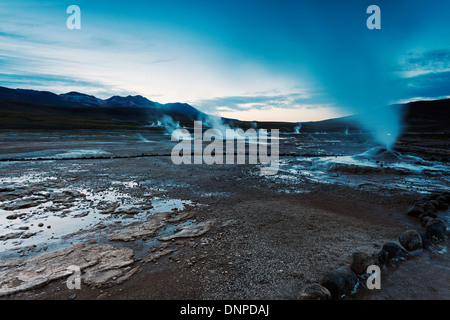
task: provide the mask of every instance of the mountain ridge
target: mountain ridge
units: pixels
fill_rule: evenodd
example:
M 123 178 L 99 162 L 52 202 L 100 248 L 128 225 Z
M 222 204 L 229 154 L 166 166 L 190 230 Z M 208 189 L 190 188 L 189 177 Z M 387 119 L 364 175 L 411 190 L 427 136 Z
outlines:
M 82 106 L 101 107 L 127 107 L 146 108 L 150 107 L 154 108 L 167 109 L 180 112 L 192 116 L 198 117 L 205 114 L 189 104 L 178 102 L 162 104 L 148 99 L 140 95 L 129 95 L 125 97 L 116 95 L 106 99 L 97 98 L 95 96 L 73 91 L 61 94 L 56 94 L 49 91 L 42 91 L 30 89 L 13 89 L 0 86 L 0 100 L 41 104 L 52 106 L 67 106 L 78 107 Z
M 255 127 L 269 129 L 278 129 L 285 132 L 293 132 L 299 122 L 253 121 L 244 121 L 209 115 L 186 103 L 177 102 L 163 104 L 152 101 L 140 95 L 130 96 L 113 96 L 107 99 L 101 99 L 94 96 L 74 91 L 61 94 L 57 94 L 47 91 L 41 91 L 29 89 L 12 89 L 0 86 L 0 129 L 33 128 L 68 128 L 142 128 L 163 119 L 167 115 L 184 125 L 192 126 L 194 120 L 203 120 L 215 118 L 232 127 L 239 127 L 243 129 Z M 450 134 L 450 99 L 427 101 L 418 101 L 405 104 L 391 106 L 399 109 L 402 114 L 405 132 L 429 132 Z M 301 132 L 360 132 L 365 129 L 360 127 L 356 115 L 345 117 L 301 123 Z

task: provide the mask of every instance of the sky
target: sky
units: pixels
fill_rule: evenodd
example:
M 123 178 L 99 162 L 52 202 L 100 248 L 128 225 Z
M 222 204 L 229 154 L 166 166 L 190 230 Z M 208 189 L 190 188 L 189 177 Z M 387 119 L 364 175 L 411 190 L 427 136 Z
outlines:
M 450 97 L 450 0 L 340 0 L 291 1 L 281 0 L 202 0 L 92 1 L 80 0 L 60 1 L 0 0 L 0 86 L 51 91 L 57 93 L 76 91 L 106 98 L 116 95 L 141 95 L 159 103 L 186 102 L 207 113 L 244 120 L 306 122 L 365 112 L 380 113 L 380 119 L 362 119 L 369 127 L 379 120 L 390 129 L 399 125 L 398 115 L 376 111 L 379 107 L 399 102 Z M 70 15 L 65 11 L 72 4 L 81 8 L 81 30 L 69 30 L 65 23 Z M 365 11 L 371 4 L 381 8 L 381 29 L 368 30 L 366 23 L 371 14 Z

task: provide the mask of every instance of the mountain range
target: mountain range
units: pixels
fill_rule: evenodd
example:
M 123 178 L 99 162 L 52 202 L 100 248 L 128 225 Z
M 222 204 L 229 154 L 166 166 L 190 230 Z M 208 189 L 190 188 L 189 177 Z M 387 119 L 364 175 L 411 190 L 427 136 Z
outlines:
M 26 89 L 12 89 L 4 87 L 0 87 L 0 99 L 3 100 L 41 104 L 52 106 L 72 106 L 79 107 L 83 106 L 96 107 L 125 107 L 148 108 L 156 108 L 177 111 L 190 116 L 199 117 L 203 113 L 186 103 L 172 103 L 162 104 L 150 100 L 140 95 L 123 97 L 119 96 L 113 96 L 104 100 L 91 95 L 72 91 L 64 94 L 57 94 L 47 91 L 41 91 Z
M 101 99 L 94 96 L 72 91 L 64 94 L 57 94 L 47 91 L 41 91 L 25 89 L 15 89 L 0 87 L 0 129 L 91 129 L 118 130 L 125 129 L 134 130 L 143 128 L 151 130 L 151 124 L 163 120 L 178 121 L 182 125 L 191 127 L 194 120 L 214 117 L 218 120 L 233 127 L 247 128 L 254 127 L 270 129 L 276 128 L 282 131 L 293 132 L 299 123 L 242 121 L 212 116 L 205 113 L 186 103 L 179 102 L 162 104 L 148 99 L 140 95 L 132 96 L 113 96 L 107 99 Z M 434 132 L 450 134 L 450 98 L 441 100 L 412 102 L 407 104 L 391 106 L 401 110 L 404 120 L 404 130 L 410 132 Z M 301 132 L 328 132 L 361 131 L 355 116 L 319 121 L 302 123 Z

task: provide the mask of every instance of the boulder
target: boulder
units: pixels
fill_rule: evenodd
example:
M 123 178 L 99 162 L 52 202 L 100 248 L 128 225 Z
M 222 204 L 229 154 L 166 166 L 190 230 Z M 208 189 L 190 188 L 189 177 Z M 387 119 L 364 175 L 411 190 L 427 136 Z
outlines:
M 425 228 L 425 232 L 426 236 L 427 237 L 431 239 L 442 240 L 446 240 L 447 238 L 447 229 L 445 225 L 442 221 L 435 219 L 428 222 Z
M 356 274 L 348 267 L 341 267 L 334 270 L 324 277 L 322 284 L 330 293 L 333 299 L 338 299 L 344 296 L 352 293 L 355 289 L 358 283 L 358 278 Z
M 321 285 L 317 283 L 315 283 L 308 285 L 301 293 L 299 299 L 302 300 L 327 300 L 331 299 L 331 295 L 328 289 Z
M 166 219 L 170 216 L 171 212 L 162 212 L 151 215 L 146 221 L 132 223 L 126 226 L 122 229 L 110 235 L 109 240 L 112 241 L 132 241 L 143 238 L 152 237 L 156 235 L 156 232 L 167 225 Z
M 413 230 L 408 230 L 401 234 L 399 238 L 399 242 L 406 250 L 411 251 L 417 250 L 422 248 L 423 245 L 421 236 L 420 235 L 417 231 Z
M 385 244 L 384 244 L 381 251 L 379 252 L 378 257 L 380 263 L 383 264 L 387 264 L 391 262 L 396 262 L 403 259 L 408 256 L 408 251 L 399 244 L 395 242 L 389 242 Z
M 188 226 L 182 228 L 182 230 L 172 235 L 164 237 L 158 238 L 159 241 L 167 241 L 180 238 L 188 238 L 200 236 L 204 234 L 209 231 L 213 223 L 213 221 L 204 221 L 206 222 L 201 222 L 197 224 Z
M 444 201 L 448 204 L 450 204 L 450 192 L 444 192 L 444 193 L 440 195 Z
M 439 196 L 436 200 L 438 204 L 438 209 L 441 210 L 447 210 L 448 208 L 448 204 L 445 198 L 441 196 Z
M 366 273 L 367 269 L 370 265 L 378 265 L 379 263 L 377 254 L 375 252 L 371 253 L 365 252 L 354 252 L 351 258 L 350 269 L 358 275 L 361 275 Z
M 419 217 L 420 215 L 425 213 L 424 206 L 420 203 L 414 203 L 407 211 L 407 215 L 413 217 Z
M 33 198 L 34 199 L 19 200 L 13 203 L 11 203 L 3 205 L 2 209 L 4 210 L 11 211 L 23 209 L 26 209 L 32 207 L 38 206 L 40 203 L 40 202 Z
M 82 283 L 94 286 L 103 286 L 121 283 L 130 277 L 138 269 L 130 267 L 134 262 L 134 251 L 130 248 L 120 246 L 106 245 L 94 245 L 86 246 L 82 242 L 69 247 L 43 253 L 37 256 L 28 259 L 24 261 L 16 260 L 10 260 L 5 263 L 0 263 L 0 297 L 36 288 L 48 284 L 49 282 L 69 277 L 74 272 L 68 269 L 71 266 L 78 266 L 82 272 L 81 277 Z
M 407 215 L 414 217 L 417 217 L 425 213 L 433 213 L 437 211 L 439 207 L 439 202 L 435 200 L 417 200 L 407 211 Z

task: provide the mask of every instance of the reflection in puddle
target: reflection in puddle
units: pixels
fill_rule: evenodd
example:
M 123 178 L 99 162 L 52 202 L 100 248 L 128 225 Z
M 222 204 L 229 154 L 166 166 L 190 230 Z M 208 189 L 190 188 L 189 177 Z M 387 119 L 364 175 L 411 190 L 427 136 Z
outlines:
M 79 187 L 66 188 L 44 183 L 57 181 L 57 177 L 46 177 L 36 174 L 29 174 L 19 177 L 5 177 L 1 179 L 0 206 L 0 257 L 8 258 L 49 249 L 58 249 L 66 241 L 75 242 L 75 238 L 63 239 L 68 235 L 94 228 L 100 224 L 104 226 L 126 224 L 138 221 L 144 221 L 151 215 L 162 212 L 183 211 L 187 205 L 192 205 L 191 201 L 156 196 L 149 190 L 139 196 L 126 191 L 138 187 L 139 183 L 132 181 L 112 181 L 110 188 L 101 190 Z

